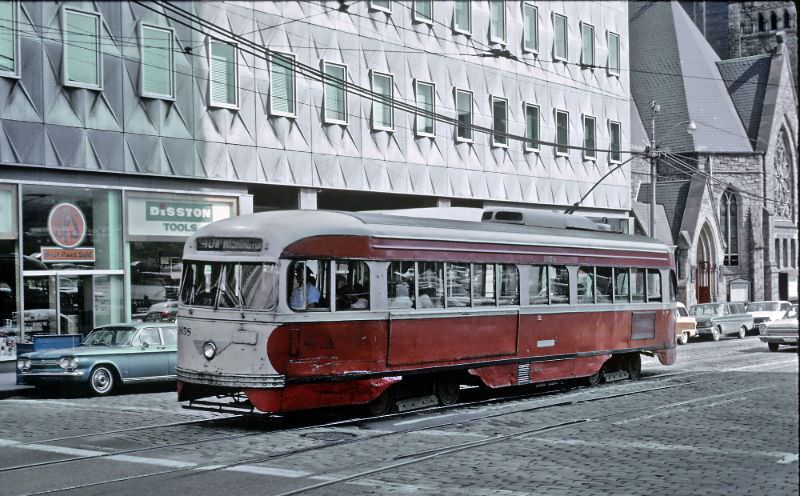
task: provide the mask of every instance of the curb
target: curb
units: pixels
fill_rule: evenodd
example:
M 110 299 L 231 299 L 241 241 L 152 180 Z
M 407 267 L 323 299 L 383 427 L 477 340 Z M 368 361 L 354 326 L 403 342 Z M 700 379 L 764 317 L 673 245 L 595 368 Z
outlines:
M 22 395 L 28 392 L 35 390 L 35 386 L 17 386 L 17 387 L 6 389 L 0 389 L 0 400 L 8 398 L 15 396 Z

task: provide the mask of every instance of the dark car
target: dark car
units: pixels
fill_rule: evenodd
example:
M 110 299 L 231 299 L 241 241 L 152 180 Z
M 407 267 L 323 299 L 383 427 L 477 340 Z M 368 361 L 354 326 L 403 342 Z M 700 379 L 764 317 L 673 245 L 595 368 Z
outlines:
M 723 335 L 734 334 L 743 339 L 748 331 L 754 328 L 753 316 L 747 312 L 743 303 L 723 303 L 709 303 L 692 306 L 689 313 L 694 316 L 697 322 L 697 335 L 710 335 L 714 341 L 718 341 Z
M 177 329 L 174 323 L 140 323 L 115 324 L 98 327 L 88 334 L 81 344 L 74 348 L 51 350 L 23 354 L 17 359 L 18 379 L 21 384 L 41 386 L 52 385 L 85 384 L 95 395 L 109 395 L 119 384 L 175 380 L 177 341 Z

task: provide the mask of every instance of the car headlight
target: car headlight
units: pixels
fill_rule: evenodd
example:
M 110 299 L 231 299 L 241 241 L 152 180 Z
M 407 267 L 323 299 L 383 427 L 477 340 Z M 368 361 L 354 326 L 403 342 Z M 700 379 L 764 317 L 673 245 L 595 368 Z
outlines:
M 217 349 L 216 345 L 213 342 L 209 341 L 204 343 L 202 348 L 204 357 L 208 360 L 211 360 L 216 355 Z
M 17 366 L 19 370 L 27 370 L 30 368 L 31 364 L 31 360 L 27 358 L 22 358 L 17 361 Z
M 62 357 L 59 363 L 60 367 L 67 370 L 72 370 L 76 368 L 78 363 L 77 358 L 73 357 Z

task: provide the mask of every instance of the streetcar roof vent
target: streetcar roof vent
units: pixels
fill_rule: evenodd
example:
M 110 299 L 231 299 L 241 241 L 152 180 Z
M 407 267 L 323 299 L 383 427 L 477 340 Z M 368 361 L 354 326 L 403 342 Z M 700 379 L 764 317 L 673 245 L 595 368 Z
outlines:
M 485 209 L 481 218 L 482 222 L 489 222 L 524 225 L 535 227 L 545 227 L 563 229 L 574 229 L 598 231 L 611 231 L 611 225 L 598 223 L 582 216 L 525 209 Z

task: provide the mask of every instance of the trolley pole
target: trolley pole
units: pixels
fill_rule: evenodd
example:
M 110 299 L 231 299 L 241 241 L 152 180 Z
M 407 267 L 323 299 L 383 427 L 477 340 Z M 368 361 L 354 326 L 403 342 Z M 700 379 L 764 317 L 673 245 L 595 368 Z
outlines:
M 660 106 L 654 100 L 650 102 L 651 110 L 651 128 L 650 145 L 648 151 L 648 156 L 650 160 L 650 181 L 651 185 L 649 215 L 649 236 L 655 240 L 655 235 L 654 231 L 655 225 L 655 216 L 654 214 L 656 202 L 656 167 L 657 159 L 655 133 L 655 128 L 656 116 L 660 111 Z

